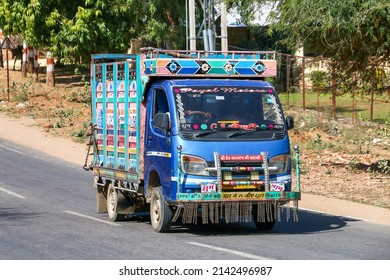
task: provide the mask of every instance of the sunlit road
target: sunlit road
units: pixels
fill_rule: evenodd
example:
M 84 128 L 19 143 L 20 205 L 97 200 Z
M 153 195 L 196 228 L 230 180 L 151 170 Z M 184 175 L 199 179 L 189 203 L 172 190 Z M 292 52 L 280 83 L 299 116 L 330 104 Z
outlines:
M 349 218 L 304 211 L 299 212 L 299 222 L 286 222 L 285 218 L 274 227 L 273 231 L 265 233 L 256 231 L 254 224 L 228 224 L 188 226 L 174 225 L 170 233 L 155 233 L 151 227 L 147 213 L 129 217 L 127 221 L 116 223 L 110 222 L 105 215 L 96 213 L 95 204 L 95 191 L 92 187 L 92 173 L 84 171 L 80 166 L 46 156 L 38 151 L 33 151 L 0 138 L 0 260 L 49 260 L 84 259 L 89 260 L 108 259 L 131 260 L 166 259 L 196 259 L 200 260 L 223 259 L 230 259 L 327 260 L 369 260 L 390 259 L 390 227 Z

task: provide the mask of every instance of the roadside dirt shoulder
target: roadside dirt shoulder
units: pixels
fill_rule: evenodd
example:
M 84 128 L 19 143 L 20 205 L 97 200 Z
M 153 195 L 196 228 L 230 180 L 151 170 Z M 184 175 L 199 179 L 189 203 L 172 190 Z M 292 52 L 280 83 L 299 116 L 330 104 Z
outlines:
M 45 132 L 43 128 L 37 125 L 33 119 L 26 117 L 11 118 L 6 116 L 5 114 L 0 113 L 0 137 L 29 148 L 41 151 L 51 156 L 54 156 L 73 163 L 82 167 L 84 163 L 86 155 L 86 145 L 84 144 L 74 142 L 70 139 L 54 136 L 49 133 Z
M 25 117 L 15 118 L 11 118 L 0 112 L 0 137 L 35 150 L 39 150 L 51 156 L 57 157 L 82 167 L 84 163 L 86 155 L 86 145 L 74 142 L 70 139 L 60 137 L 56 137 L 44 131 L 42 127 L 36 125 L 33 119 Z M 332 215 L 359 218 L 374 223 L 382 224 L 390 226 L 390 210 L 386 209 L 352 202 L 315 195 L 307 194 L 303 193 L 302 198 L 299 204 L 300 208 L 327 213 Z

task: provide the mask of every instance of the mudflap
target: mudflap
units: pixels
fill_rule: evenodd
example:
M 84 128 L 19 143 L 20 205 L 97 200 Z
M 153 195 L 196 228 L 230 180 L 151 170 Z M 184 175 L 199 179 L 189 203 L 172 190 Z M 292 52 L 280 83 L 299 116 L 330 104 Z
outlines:
M 117 214 L 121 214 L 126 215 L 141 211 L 148 211 L 148 205 L 146 205 L 145 200 L 141 196 L 123 191 L 117 191 L 117 201 L 116 210 Z M 97 213 L 108 213 L 107 204 L 107 192 L 108 186 L 102 187 L 98 186 L 97 189 Z
M 145 199 L 141 196 L 140 196 L 136 193 L 131 193 L 123 191 L 118 191 L 118 195 L 117 212 L 119 214 L 134 214 L 135 212 L 146 211 L 147 211 L 149 206 L 145 203 Z
M 108 212 L 107 205 L 107 188 L 99 187 L 97 189 L 97 213 L 106 213 Z

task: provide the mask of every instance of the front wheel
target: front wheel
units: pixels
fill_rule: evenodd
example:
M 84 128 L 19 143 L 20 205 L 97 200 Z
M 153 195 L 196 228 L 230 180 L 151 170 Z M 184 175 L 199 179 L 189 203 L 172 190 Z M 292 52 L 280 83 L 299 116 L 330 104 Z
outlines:
M 163 196 L 161 187 L 156 187 L 153 191 L 152 197 L 150 205 L 150 214 L 151 222 L 153 229 L 157 232 L 164 232 L 169 231 L 171 227 L 172 213 L 171 209 L 166 202 Z

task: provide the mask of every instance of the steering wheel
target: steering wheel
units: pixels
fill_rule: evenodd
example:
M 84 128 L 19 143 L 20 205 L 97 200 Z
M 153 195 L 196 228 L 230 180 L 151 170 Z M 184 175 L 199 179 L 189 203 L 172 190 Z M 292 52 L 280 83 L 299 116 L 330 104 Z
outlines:
M 207 122 L 211 119 L 212 115 L 208 112 L 198 111 L 193 111 L 189 110 L 188 109 L 187 114 L 191 116 L 194 115 L 193 121 L 198 122 Z

